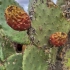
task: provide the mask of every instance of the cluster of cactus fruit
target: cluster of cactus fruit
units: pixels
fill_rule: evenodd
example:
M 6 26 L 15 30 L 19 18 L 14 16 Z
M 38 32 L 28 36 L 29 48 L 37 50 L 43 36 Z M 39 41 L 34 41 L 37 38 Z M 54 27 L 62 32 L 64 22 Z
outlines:
M 16 70 L 14 69 L 21 70 L 70 70 L 70 36 L 70 4 L 69 0 L 58 0 L 56 5 L 53 1 L 49 0 L 30 0 L 29 3 L 29 7 L 28 12 L 29 10 L 29 15 L 25 12 L 23 8 L 18 5 L 14 0 L 6 0 L 6 2 L 3 1 L 5 0 L 1 0 L 0 3 L 0 27 L 1 25 L 0 32 L 0 70 Z

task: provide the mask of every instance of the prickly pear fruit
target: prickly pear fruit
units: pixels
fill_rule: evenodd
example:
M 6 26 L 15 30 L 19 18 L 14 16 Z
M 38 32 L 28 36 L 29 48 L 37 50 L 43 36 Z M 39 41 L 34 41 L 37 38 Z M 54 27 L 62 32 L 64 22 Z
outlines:
M 53 34 L 50 36 L 50 44 L 55 45 L 53 46 L 59 47 L 65 44 L 67 40 L 67 34 L 62 32 L 57 32 Z
M 14 5 L 10 5 L 12 6 L 7 7 L 5 11 L 5 17 L 8 25 L 15 30 L 19 31 L 23 31 L 28 29 L 28 27 L 29 29 L 31 25 L 31 21 L 30 18 L 26 12 L 20 8 Z

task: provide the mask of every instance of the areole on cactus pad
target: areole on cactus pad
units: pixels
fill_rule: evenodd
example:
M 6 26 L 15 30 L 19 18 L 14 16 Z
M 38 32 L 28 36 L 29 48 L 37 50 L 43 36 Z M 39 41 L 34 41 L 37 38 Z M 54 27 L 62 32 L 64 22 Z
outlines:
M 59 47 L 65 44 L 67 40 L 67 34 L 63 32 L 56 32 L 50 36 L 50 44 L 51 44 L 56 47 Z
M 15 30 L 19 31 L 23 31 L 29 29 L 31 25 L 31 21 L 29 15 L 22 9 L 14 5 L 10 5 L 12 6 L 7 7 L 5 11 L 5 17 L 8 25 Z

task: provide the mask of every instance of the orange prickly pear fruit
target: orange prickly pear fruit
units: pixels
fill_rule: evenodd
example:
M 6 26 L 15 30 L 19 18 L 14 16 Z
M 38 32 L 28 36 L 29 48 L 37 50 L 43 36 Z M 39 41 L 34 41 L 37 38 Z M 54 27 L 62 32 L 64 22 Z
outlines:
M 31 21 L 29 15 L 22 9 L 14 5 L 10 5 L 12 6 L 7 7 L 5 11 L 5 17 L 8 25 L 15 30 L 19 31 L 23 31 L 29 29 L 31 25 Z
M 67 34 L 62 32 L 57 32 L 53 34 L 50 36 L 50 44 L 51 44 L 56 47 L 59 47 L 65 44 L 67 40 Z

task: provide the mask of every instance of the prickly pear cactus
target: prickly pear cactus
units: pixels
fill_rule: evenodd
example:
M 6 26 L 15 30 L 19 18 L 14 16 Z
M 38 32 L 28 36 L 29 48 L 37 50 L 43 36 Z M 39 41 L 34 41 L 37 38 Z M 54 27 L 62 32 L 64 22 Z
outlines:
M 48 1 L 40 0 L 34 0 L 33 2 L 32 0 L 30 4 L 32 4 L 28 6 L 30 6 L 29 9 L 29 13 L 31 17 L 32 21 L 32 23 L 33 23 L 31 28 L 28 30 L 28 34 L 30 38 L 30 39 L 35 46 L 39 47 L 44 49 L 44 50 L 48 47 L 56 47 L 56 43 L 57 44 L 59 45 L 57 49 L 57 52 L 55 52 L 55 49 L 54 51 L 55 53 L 53 56 L 54 58 L 54 55 L 57 55 L 56 56 L 53 60 L 54 60 L 55 66 L 53 64 L 54 69 L 52 68 L 49 70 L 53 70 L 51 69 L 56 70 L 56 69 L 59 70 L 64 70 L 63 66 L 65 65 L 65 63 L 62 65 L 62 61 L 64 62 L 65 62 L 66 61 L 63 61 L 64 57 L 64 53 L 66 53 L 65 56 L 66 57 L 68 53 L 67 52 L 69 51 L 65 50 L 69 48 L 68 47 L 67 45 L 69 45 L 68 43 L 69 41 L 68 39 L 69 39 L 69 35 L 68 35 L 70 28 L 70 24 L 69 19 L 70 21 L 69 16 L 69 11 L 70 5 L 69 1 L 67 1 L 69 2 L 65 1 L 61 0 L 63 1 L 58 0 L 57 3 L 57 5 L 52 2 L 53 1 L 50 1 L 46 0 Z M 65 34 L 67 35 L 66 39 L 67 39 L 68 41 L 65 42 L 63 41 L 64 44 L 61 45 L 60 42 L 61 44 L 62 40 L 65 40 L 63 38 L 61 40 L 61 36 L 62 38 L 63 36 L 65 37 Z M 66 63 L 66 65 L 69 65 L 69 60 L 68 58 L 68 63 Z M 63 6 L 61 5 L 65 4 L 67 5 Z M 53 48 L 52 48 L 52 52 L 50 53 L 53 53 Z M 58 41 L 55 40 L 60 40 Z M 52 58 L 50 59 L 52 60 Z M 58 38 L 60 39 L 57 39 Z
M 56 5 L 55 3 L 54 3 L 50 0 L 30 0 L 29 3 L 29 7 L 28 12 L 29 10 L 29 16 L 24 10 L 24 9 L 19 6 L 14 0 L 6 0 L 6 3 L 4 0 L 0 0 L 0 16 L 1 14 L 0 21 L 0 54 L 0 69 L 7 70 L 16 70 L 14 69 L 21 70 L 54 70 L 69 70 L 70 68 L 70 51 L 69 53 L 70 47 L 70 2 L 65 0 L 58 0 Z M 17 54 L 15 49 L 13 47 L 16 45 L 13 45 L 13 41 L 15 44 L 15 42 L 19 44 L 23 44 L 25 46 L 23 47 L 22 48 L 22 53 Z M 30 45 L 25 45 L 25 44 L 29 44 Z M 16 19 L 15 20 L 15 21 L 12 20 Z M 9 8 L 9 12 L 8 10 Z M 2 32 L 3 30 L 3 34 Z
M 32 6 L 34 10 L 34 13 L 32 21 L 33 25 L 32 23 L 32 27 L 33 28 L 29 29 L 28 33 L 32 42 L 36 45 L 40 47 L 43 47 L 44 49 L 44 46 L 48 47 L 49 38 L 53 33 L 58 32 L 68 33 L 68 32 L 70 28 L 70 23 L 66 20 L 65 19 L 63 16 L 63 13 L 60 8 L 56 5 L 54 7 L 54 2 L 52 8 L 49 3 L 49 8 L 46 3 L 47 3 L 47 1 L 43 1 L 43 2 L 39 0 L 36 2 L 34 2 L 33 6 Z
M 25 51 L 23 55 L 23 70 L 35 70 L 33 69 L 38 70 L 47 70 L 48 68 L 48 63 L 49 65 L 48 61 L 49 62 L 48 58 L 49 60 L 48 54 L 49 56 L 48 52 L 46 55 L 43 50 L 39 49 L 36 47 L 32 45 L 29 45 L 27 49 Z
M 3 29 L 0 29 L 0 59 L 3 61 L 9 56 L 15 53 L 15 51 L 13 47 L 13 43 L 5 36 Z
M 1 14 L 0 21 L 0 25 L 1 25 L 3 30 L 5 31 L 5 35 L 9 37 L 10 39 L 11 40 L 15 42 L 27 44 L 31 43 L 30 42 L 26 33 L 26 30 L 25 32 L 21 31 L 23 32 L 13 30 L 13 29 L 6 24 L 7 22 L 5 20 L 5 11 L 8 6 L 13 5 L 19 6 L 18 3 L 17 3 L 13 0 L 6 0 L 6 3 L 5 0 L 0 0 L 0 16 Z M 22 10 L 22 7 L 21 8 Z
M 15 50 L 14 50 L 12 42 L 5 36 L 3 29 L 0 29 L 0 70 L 6 70 L 4 64 L 4 63 L 8 57 L 15 53 Z
M 6 70 L 10 70 L 8 69 L 12 70 L 16 70 L 14 69 L 21 70 L 22 70 L 22 54 L 14 54 L 9 57 L 7 59 L 5 63 L 5 66 Z

